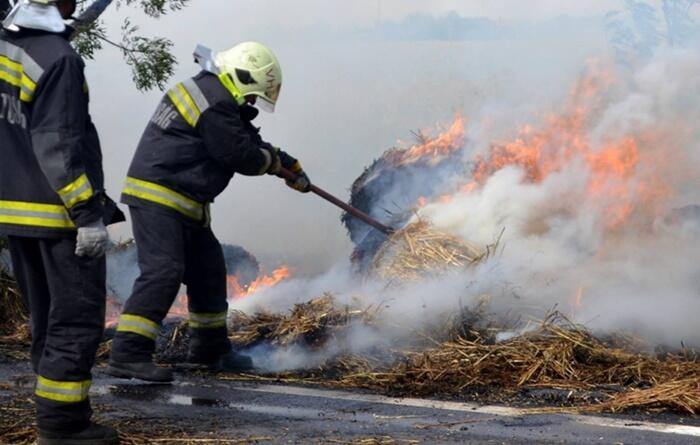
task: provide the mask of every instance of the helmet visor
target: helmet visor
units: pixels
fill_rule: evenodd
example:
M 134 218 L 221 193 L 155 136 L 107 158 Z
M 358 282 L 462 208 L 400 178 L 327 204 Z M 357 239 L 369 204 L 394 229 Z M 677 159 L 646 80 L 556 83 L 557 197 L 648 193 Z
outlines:
M 265 96 L 261 95 L 257 95 L 258 99 L 255 104 L 261 109 L 269 113 L 274 113 L 276 104 L 271 102 Z

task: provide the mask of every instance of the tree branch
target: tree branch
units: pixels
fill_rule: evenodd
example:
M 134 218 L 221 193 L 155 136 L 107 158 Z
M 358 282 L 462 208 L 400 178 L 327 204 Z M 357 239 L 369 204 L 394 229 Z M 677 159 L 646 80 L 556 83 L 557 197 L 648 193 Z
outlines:
M 90 28 L 99 18 L 113 2 L 113 0 L 95 0 L 92 4 L 83 11 L 75 20 L 73 25 L 76 30 L 70 38 L 75 38 L 80 33 Z

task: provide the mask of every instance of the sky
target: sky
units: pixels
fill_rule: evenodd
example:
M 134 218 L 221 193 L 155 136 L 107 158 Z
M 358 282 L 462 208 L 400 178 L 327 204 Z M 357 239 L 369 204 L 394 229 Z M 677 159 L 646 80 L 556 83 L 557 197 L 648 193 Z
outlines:
M 142 27 L 143 34 L 166 36 L 174 42 L 174 52 L 180 61 L 173 82 L 195 75 L 198 69 L 191 61 L 191 52 L 199 42 L 219 51 L 245 40 L 259 40 L 273 48 L 281 62 L 285 80 L 276 113 L 259 117 L 263 137 L 299 158 L 313 182 L 346 200 L 353 180 L 381 153 L 401 140 L 411 141 L 411 131 L 449 123 L 458 112 L 474 120 L 487 118 L 490 107 L 508 108 L 527 117 L 544 105 L 559 100 L 588 59 L 606 55 L 607 47 L 602 25 L 603 14 L 616 6 L 617 1 L 489 0 L 462 1 L 372 0 L 345 1 L 305 0 L 290 2 L 267 0 L 193 0 L 190 7 L 157 20 L 147 19 L 134 8 L 111 8 L 104 16 L 111 37 L 118 38 L 121 21 L 127 16 Z M 318 198 L 293 192 L 273 177 L 246 178 L 237 176 L 213 206 L 213 227 L 222 242 L 239 244 L 254 253 L 270 268 L 287 262 L 302 273 L 316 273 L 349 256 L 352 247 L 339 220 L 340 212 Z M 163 93 L 157 91 L 143 93 L 136 91 L 118 50 L 106 48 L 87 66 L 92 98 L 92 114 L 102 138 L 108 192 L 116 199 L 140 136 Z M 400 21 L 412 13 L 441 16 L 451 12 L 467 17 L 488 17 L 498 23 L 534 23 L 528 38 L 479 41 L 392 41 L 358 37 L 355 31 L 373 26 L 379 21 Z M 580 25 L 563 22 L 568 29 L 536 26 L 540 23 L 558 23 L 564 16 L 581 19 Z M 131 228 L 126 224 L 113 230 L 114 238 L 129 238 Z
M 541 20 L 566 15 L 576 16 L 597 14 L 607 12 L 614 0 L 587 0 L 581 1 L 559 0 L 434 0 L 356 0 L 351 2 L 334 0 L 305 0 L 290 2 L 275 0 L 245 0 L 236 2 L 236 7 L 244 14 L 263 18 L 287 27 L 301 27 L 319 23 L 324 23 L 343 26 L 372 24 L 379 20 L 396 20 L 413 13 L 442 14 L 454 11 L 463 16 L 484 16 L 499 20 Z M 218 8 L 223 9 L 234 2 L 230 0 L 207 0 L 210 9 Z

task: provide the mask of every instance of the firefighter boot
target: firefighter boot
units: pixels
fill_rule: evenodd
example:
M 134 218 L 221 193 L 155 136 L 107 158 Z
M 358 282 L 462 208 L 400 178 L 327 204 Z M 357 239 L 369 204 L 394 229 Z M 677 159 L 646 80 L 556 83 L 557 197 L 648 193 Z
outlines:
M 252 370 L 254 368 L 252 359 L 251 357 L 237 352 L 233 350 L 231 350 L 218 358 L 213 367 L 216 370 L 224 372 L 243 372 Z
M 38 445 L 115 445 L 120 443 L 118 435 L 116 430 L 110 427 L 100 425 L 92 422 L 87 428 L 77 433 L 57 433 L 38 430 Z
M 173 372 L 169 369 L 156 366 L 153 362 L 136 362 L 132 363 L 110 360 L 108 367 L 106 369 L 106 373 L 114 377 L 123 378 L 131 378 L 160 383 L 168 383 L 174 381 Z
M 253 369 L 253 365 L 252 360 L 249 356 L 241 354 L 235 351 L 226 335 L 226 327 L 214 329 L 190 329 L 190 342 L 187 362 L 190 367 L 205 368 L 212 371 L 229 372 L 235 373 L 249 371 Z
M 254 370 L 253 361 L 249 356 L 239 353 L 233 350 L 227 352 L 215 357 L 193 353 L 192 351 L 188 354 L 187 363 L 188 367 L 195 368 L 202 368 L 213 371 L 237 373 Z

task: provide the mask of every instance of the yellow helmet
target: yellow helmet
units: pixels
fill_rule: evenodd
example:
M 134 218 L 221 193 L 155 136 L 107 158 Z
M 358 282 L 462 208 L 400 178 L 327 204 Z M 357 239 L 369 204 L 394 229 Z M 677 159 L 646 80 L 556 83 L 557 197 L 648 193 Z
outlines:
M 282 73 L 280 65 L 274 53 L 265 45 L 255 42 L 243 42 L 228 50 L 220 52 L 215 56 L 215 63 L 220 72 L 230 75 L 236 87 L 243 96 L 254 95 L 260 98 L 259 105 L 267 111 L 273 112 L 280 93 L 282 82 Z

